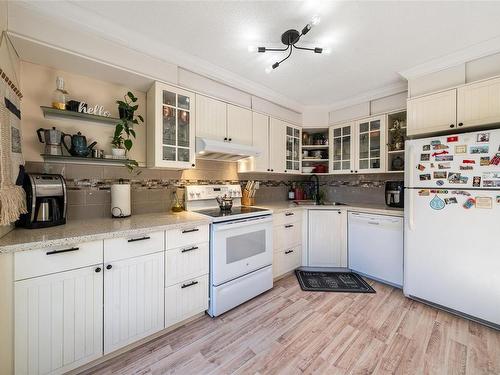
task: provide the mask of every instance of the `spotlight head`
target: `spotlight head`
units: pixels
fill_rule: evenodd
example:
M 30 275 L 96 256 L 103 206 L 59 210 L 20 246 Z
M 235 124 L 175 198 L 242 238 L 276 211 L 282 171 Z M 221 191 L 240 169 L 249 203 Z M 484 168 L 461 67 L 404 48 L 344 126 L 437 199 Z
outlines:
M 258 47 L 257 51 L 260 53 L 266 52 L 266 47 Z
M 279 62 L 275 62 L 272 66 L 272 69 L 277 69 L 275 68 L 279 67 Z
M 310 30 L 312 26 L 310 26 L 312 25 L 308 23 L 302 30 L 302 35 L 306 35 Z
M 321 54 L 323 52 L 323 48 L 315 47 L 314 50 L 315 53 L 317 53 Z

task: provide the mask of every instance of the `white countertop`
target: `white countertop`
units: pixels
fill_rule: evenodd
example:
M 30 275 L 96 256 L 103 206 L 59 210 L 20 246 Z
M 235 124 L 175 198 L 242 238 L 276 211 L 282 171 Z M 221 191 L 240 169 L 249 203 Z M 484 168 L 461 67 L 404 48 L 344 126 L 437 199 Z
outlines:
M 134 215 L 127 218 L 111 218 L 69 221 L 64 225 L 40 229 L 28 229 L 16 228 L 0 239 L 0 253 L 22 251 L 57 246 L 64 246 L 72 243 L 93 241 L 108 238 L 120 237 L 161 230 L 174 229 L 191 225 L 209 224 L 211 220 L 204 216 L 189 212 L 182 212 L 178 213 L 161 213 Z
M 330 204 L 320 205 L 297 205 L 289 201 L 278 201 L 274 202 L 269 202 L 255 205 L 259 207 L 271 209 L 275 213 L 279 213 L 291 210 L 311 209 L 328 210 L 334 209 L 351 211 L 356 212 L 364 212 L 378 214 L 397 216 L 403 217 L 404 211 L 402 208 L 393 208 L 389 207 L 384 204 L 357 204 L 335 205 Z

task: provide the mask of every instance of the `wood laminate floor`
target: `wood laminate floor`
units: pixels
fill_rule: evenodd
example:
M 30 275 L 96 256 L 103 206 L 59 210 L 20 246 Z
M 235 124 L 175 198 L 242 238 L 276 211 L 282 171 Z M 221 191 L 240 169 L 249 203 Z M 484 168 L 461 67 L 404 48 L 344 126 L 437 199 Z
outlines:
M 328 374 L 500 374 L 500 332 L 405 298 L 400 290 L 369 280 L 377 294 L 303 292 L 293 274 L 275 283 L 272 290 L 215 319 L 206 316 L 197 321 L 190 323 L 136 349 L 102 364 L 85 373 L 95 374 Z

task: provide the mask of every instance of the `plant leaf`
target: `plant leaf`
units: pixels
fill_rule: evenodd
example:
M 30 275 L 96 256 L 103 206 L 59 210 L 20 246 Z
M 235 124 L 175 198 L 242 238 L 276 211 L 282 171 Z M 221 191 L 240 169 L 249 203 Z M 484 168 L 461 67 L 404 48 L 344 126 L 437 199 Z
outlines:
M 136 102 L 137 100 L 137 99 L 132 92 L 129 91 L 127 94 L 128 96 L 132 101 L 132 102 Z
M 141 115 L 137 115 L 137 116 L 141 122 L 144 122 L 144 120 L 142 116 Z
M 138 105 L 134 105 L 136 106 L 131 106 L 131 110 L 136 111 L 138 109 Z
M 129 130 L 131 135 L 135 138 L 136 138 L 136 135 L 135 130 L 131 129 Z
M 117 124 L 115 128 L 114 137 L 119 137 L 123 130 L 123 125 L 120 123 L 118 124 Z
M 130 148 L 131 150 L 133 144 L 132 141 L 133 140 L 127 139 L 124 141 L 124 145 L 127 150 L 130 151 Z

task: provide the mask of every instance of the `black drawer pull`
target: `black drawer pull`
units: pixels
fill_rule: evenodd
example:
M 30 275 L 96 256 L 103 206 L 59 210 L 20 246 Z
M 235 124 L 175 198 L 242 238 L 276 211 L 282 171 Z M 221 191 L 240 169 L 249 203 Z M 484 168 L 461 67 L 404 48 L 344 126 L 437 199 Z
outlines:
M 134 242 L 138 241 L 147 240 L 151 238 L 150 236 L 143 236 L 145 237 L 137 238 L 129 239 L 128 242 Z
M 52 255 L 62 253 L 75 251 L 79 250 L 79 247 L 72 247 L 74 248 L 70 248 L 61 250 L 55 250 L 46 252 L 46 255 Z
M 285 216 L 292 216 L 295 214 L 292 212 L 289 212 L 285 213 Z
M 293 224 L 289 224 L 284 226 L 286 227 L 284 228 L 290 228 L 295 226 Z
M 183 253 L 191 251 L 196 250 L 200 247 L 196 246 L 194 246 L 189 248 L 183 249 L 180 251 Z
M 289 254 L 294 252 L 294 250 L 289 250 L 284 252 L 286 253 L 284 254 Z
M 196 232 L 200 230 L 197 228 L 192 228 L 194 229 L 182 230 L 183 235 L 185 233 L 187 233 Z
M 198 281 L 193 281 L 187 284 L 182 284 L 181 288 L 185 288 L 198 284 Z

